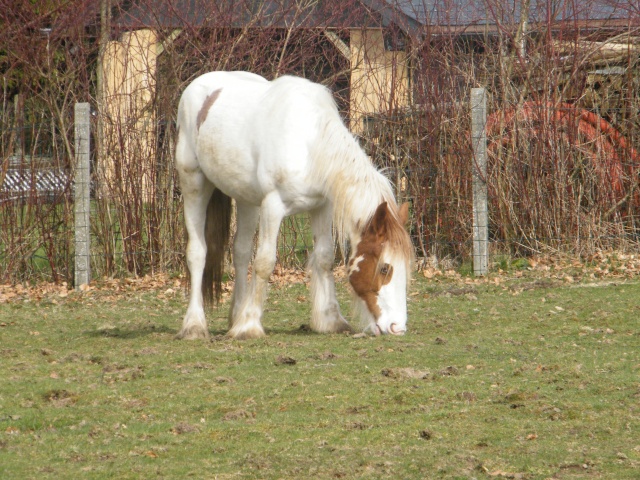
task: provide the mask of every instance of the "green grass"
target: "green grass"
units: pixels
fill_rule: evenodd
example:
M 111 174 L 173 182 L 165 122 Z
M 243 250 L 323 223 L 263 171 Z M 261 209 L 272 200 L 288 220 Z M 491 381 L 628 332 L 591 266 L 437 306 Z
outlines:
M 302 328 L 309 316 L 306 287 L 298 284 L 272 289 L 265 318 L 269 336 L 262 340 L 239 342 L 221 337 L 226 328 L 226 307 L 210 312 L 211 342 L 173 341 L 187 303 L 180 294 L 132 291 L 115 297 L 108 291 L 0 305 L 0 477 L 9 479 L 44 478 L 237 478 L 294 479 L 419 478 L 636 479 L 640 470 L 640 327 L 640 284 L 634 281 L 594 285 L 567 285 L 529 278 L 476 284 L 415 279 L 409 296 L 410 333 L 403 337 L 357 338 L 344 335 L 316 335 Z M 346 304 L 348 298 L 341 287 L 340 298 Z

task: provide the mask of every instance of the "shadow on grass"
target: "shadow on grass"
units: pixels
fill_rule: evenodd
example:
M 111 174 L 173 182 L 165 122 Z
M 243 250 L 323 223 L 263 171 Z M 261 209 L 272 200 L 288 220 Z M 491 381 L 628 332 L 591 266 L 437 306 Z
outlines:
M 168 334 L 174 337 L 177 333 L 177 330 L 163 325 L 148 324 L 135 327 L 121 328 L 116 326 L 112 327 L 98 329 L 84 332 L 86 336 L 96 338 L 105 337 L 103 338 L 133 339 L 153 335 L 164 335 Z
M 179 329 L 157 324 L 147 324 L 143 325 L 135 326 L 128 325 L 127 327 L 111 326 L 103 327 L 93 330 L 83 332 L 86 336 L 94 338 L 110 338 L 126 340 L 140 338 L 152 335 L 168 336 L 169 339 L 174 339 L 177 334 Z M 277 336 L 312 337 L 323 336 L 327 335 L 334 336 L 343 336 L 347 333 L 325 334 L 320 334 L 312 330 L 308 324 L 303 324 L 296 327 L 286 326 L 269 328 L 265 327 L 266 337 Z M 227 326 L 210 326 L 209 331 L 210 341 L 233 340 L 227 336 L 228 330 Z
M 301 336 L 306 337 L 322 337 L 327 336 L 331 337 L 348 336 L 356 333 L 360 333 L 360 331 L 354 328 L 352 332 L 332 333 L 320 333 L 313 331 L 308 324 L 302 324 L 297 327 L 286 326 L 269 328 L 270 327 L 265 327 L 267 337 L 273 335 Z
M 345 333 L 333 333 L 329 334 L 323 333 L 318 333 L 314 331 L 307 325 L 301 325 L 297 327 L 286 326 L 274 327 L 264 327 L 266 337 L 261 338 L 267 340 L 272 337 L 279 337 L 283 336 L 317 338 L 329 336 L 335 336 L 335 337 L 348 335 Z M 254 340 L 260 340 L 262 339 L 244 340 L 236 340 L 228 336 L 228 328 L 214 329 L 210 327 L 209 332 L 211 342 L 227 341 L 250 342 Z

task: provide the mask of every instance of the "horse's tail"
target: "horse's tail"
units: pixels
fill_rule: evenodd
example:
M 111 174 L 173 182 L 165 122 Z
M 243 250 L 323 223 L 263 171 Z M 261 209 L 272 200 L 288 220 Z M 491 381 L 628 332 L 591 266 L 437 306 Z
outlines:
M 230 235 L 231 213 L 231 198 L 218 189 L 215 189 L 207 205 L 205 225 L 205 239 L 207 250 L 202 285 L 202 293 L 205 306 L 220 302 L 222 294 L 222 282 L 224 270 L 225 256 Z

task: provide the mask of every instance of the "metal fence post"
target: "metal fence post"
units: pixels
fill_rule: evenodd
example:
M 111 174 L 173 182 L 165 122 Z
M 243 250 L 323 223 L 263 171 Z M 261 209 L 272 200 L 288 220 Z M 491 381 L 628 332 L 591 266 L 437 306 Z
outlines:
M 75 236 L 75 270 L 74 281 L 75 289 L 79 290 L 82 285 L 88 285 L 91 277 L 90 270 L 90 108 L 89 103 L 75 103 L 75 149 L 76 159 L 74 181 L 75 179 L 74 192 Z
M 473 151 L 472 165 L 473 213 L 473 261 L 474 275 L 479 276 L 486 275 L 488 271 L 488 208 L 486 174 L 486 94 L 484 88 L 472 88 L 471 93 L 471 132 Z

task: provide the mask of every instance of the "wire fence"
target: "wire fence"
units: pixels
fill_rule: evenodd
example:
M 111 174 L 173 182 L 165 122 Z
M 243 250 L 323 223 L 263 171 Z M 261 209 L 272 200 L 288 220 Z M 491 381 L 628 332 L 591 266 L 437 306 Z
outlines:
M 77 101 L 90 104 L 90 266 L 93 277 L 139 275 L 157 272 L 184 272 L 185 242 L 180 189 L 174 168 L 175 114 L 180 93 L 199 74 L 216 69 L 253 71 L 271 79 L 288 73 L 303 76 L 330 87 L 345 121 L 375 164 L 389 175 L 400 201 L 411 202 L 410 231 L 420 263 L 458 265 L 473 259 L 474 217 L 473 182 L 474 176 L 486 185 L 489 265 L 501 256 L 531 256 L 560 251 L 587 258 L 599 250 L 637 251 L 639 226 L 640 58 L 639 11 L 624 10 L 624 23 L 588 22 L 577 12 L 536 22 L 517 12 L 498 18 L 500 0 L 487 0 L 483 12 L 468 10 L 469 23 L 482 12 L 485 23 L 446 27 L 428 16 L 422 2 L 405 2 L 381 11 L 362 8 L 363 2 L 284 2 L 272 11 L 256 10 L 259 1 L 224 10 L 215 2 L 202 2 L 201 9 L 183 9 L 181 0 L 120 2 L 76 0 L 50 14 L 31 11 L 32 5 L 19 2 L 0 13 L 5 28 L 0 32 L 2 84 L 0 131 L 0 282 L 44 280 L 73 282 L 75 273 L 74 188 L 77 179 L 74 110 Z M 313 244 L 307 216 L 301 215 L 283 221 L 277 259 L 283 266 L 302 267 Z M 486 90 L 486 173 L 478 172 L 471 134 L 470 91 L 479 86 Z
M 520 113 L 512 114 L 510 109 L 495 110 L 488 115 L 484 130 L 486 137 L 487 170 L 479 178 L 486 185 L 487 203 L 489 264 L 497 256 L 532 256 L 558 251 L 589 257 L 599 250 L 637 251 L 638 246 L 640 194 L 637 187 L 639 156 L 629 141 L 598 115 L 592 118 L 600 128 L 589 130 L 581 127 L 579 121 L 586 113 L 573 107 L 540 105 L 524 105 Z M 422 266 L 441 263 L 458 264 L 474 258 L 474 224 L 474 208 L 473 181 L 476 167 L 469 117 L 466 121 L 469 129 L 461 139 L 457 129 L 443 130 L 438 137 L 424 135 L 412 141 L 401 134 L 410 128 L 420 132 L 421 115 L 404 118 L 403 122 L 384 125 L 362 141 L 374 160 L 396 184 L 399 199 L 411 201 L 413 215 L 410 230 Z M 107 177 L 95 167 L 94 149 L 91 180 L 89 260 L 94 277 L 184 271 L 185 234 L 182 219 L 181 199 L 169 149 L 162 165 L 122 164 L 117 176 Z M 0 193 L 0 217 L 2 224 L 1 272 L 6 280 L 21 281 L 37 278 L 71 282 L 74 277 L 73 257 L 77 252 L 77 200 L 73 195 L 79 172 L 75 163 L 69 162 L 67 169 L 55 164 L 54 159 L 36 154 L 6 168 Z M 281 266 L 302 268 L 313 246 L 308 216 L 300 215 L 284 220 L 278 246 L 278 259 Z M 442 150 L 438 155 L 416 154 L 435 142 Z

